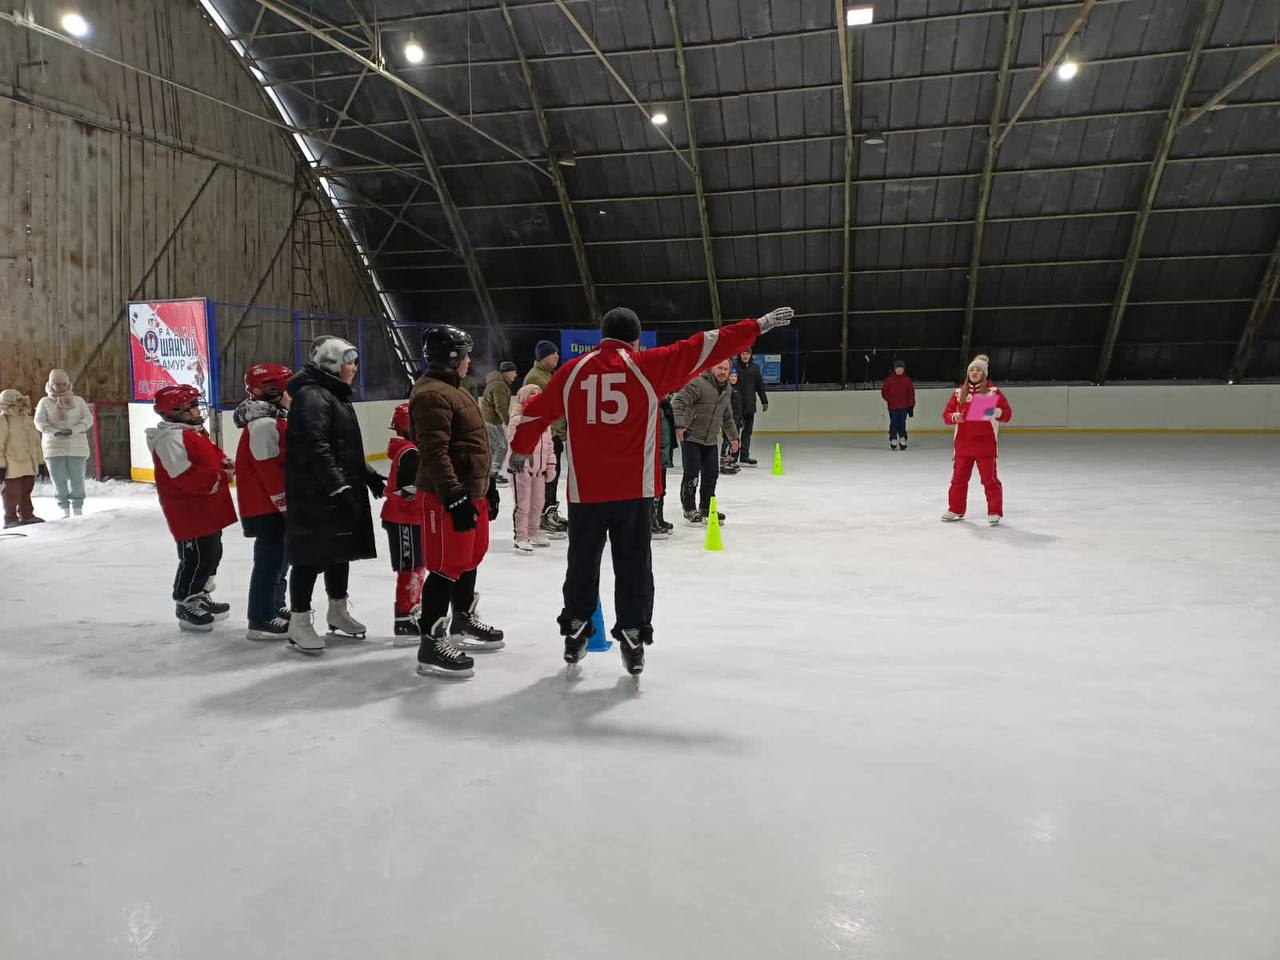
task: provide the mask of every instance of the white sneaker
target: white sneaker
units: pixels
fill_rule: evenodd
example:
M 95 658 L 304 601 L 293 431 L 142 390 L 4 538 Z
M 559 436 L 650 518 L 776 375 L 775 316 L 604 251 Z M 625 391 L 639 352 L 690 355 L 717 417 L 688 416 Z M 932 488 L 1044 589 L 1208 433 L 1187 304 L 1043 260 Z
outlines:
M 964 515 L 948 511 L 941 516 L 941 520 L 944 522 L 952 522 L 959 521 L 964 519 Z
M 319 655 L 325 651 L 325 640 L 318 636 L 313 627 L 313 611 L 308 611 L 304 613 L 291 612 L 288 634 L 288 643 L 290 648 L 307 655 Z
M 330 633 L 351 636 L 362 640 L 367 632 L 366 626 L 355 619 L 351 616 L 348 598 L 336 599 L 331 598 L 328 603 L 327 622 Z
M 991 526 L 995 526 L 1000 524 L 1002 520 L 1002 516 L 998 515 L 988 515 L 987 521 Z
M 545 532 L 539 530 L 531 540 L 529 541 L 534 548 L 549 548 L 552 543 Z
M 535 550 L 531 541 L 527 539 L 519 539 L 514 542 L 514 552 L 519 555 L 532 555 Z

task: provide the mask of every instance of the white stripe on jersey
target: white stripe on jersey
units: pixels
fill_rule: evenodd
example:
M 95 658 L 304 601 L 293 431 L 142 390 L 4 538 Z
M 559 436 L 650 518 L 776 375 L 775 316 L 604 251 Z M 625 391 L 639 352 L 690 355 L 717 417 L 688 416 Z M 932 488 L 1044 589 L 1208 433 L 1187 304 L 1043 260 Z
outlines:
M 646 422 L 642 494 L 643 499 L 656 497 L 656 470 L 655 465 L 656 457 L 659 401 L 654 389 L 627 351 L 619 349 L 618 353 L 623 361 L 644 388 L 648 398 L 649 406 Z
M 580 502 L 578 484 L 572 453 L 572 430 L 566 430 L 566 434 L 564 455 L 567 479 L 568 496 L 570 504 Z M 576 364 L 567 378 L 563 390 L 563 408 L 567 418 L 569 413 L 571 392 L 576 379 L 590 360 L 584 359 Z
M 719 334 L 719 330 L 711 330 L 703 333 L 703 340 L 701 353 L 697 360 L 689 372 L 691 376 L 699 370 L 708 358 L 718 342 Z

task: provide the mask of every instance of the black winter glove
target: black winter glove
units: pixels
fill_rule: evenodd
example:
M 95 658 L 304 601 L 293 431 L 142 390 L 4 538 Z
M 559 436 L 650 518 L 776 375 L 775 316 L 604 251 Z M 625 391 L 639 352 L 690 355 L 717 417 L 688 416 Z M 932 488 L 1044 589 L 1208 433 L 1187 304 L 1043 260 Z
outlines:
M 762 412 L 767 412 L 769 408 L 769 406 L 768 402 L 763 402 L 762 405 Z
M 384 495 L 386 483 L 384 477 L 372 470 L 368 470 L 366 478 L 366 482 L 370 492 L 375 499 L 381 499 Z
M 914 416 L 914 407 L 908 409 L 908 416 L 911 418 L 915 417 Z
M 463 489 L 458 489 L 446 499 L 445 508 L 450 514 L 456 532 L 467 532 L 475 529 L 478 516 L 478 512 L 472 499 Z
M 495 479 L 491 476 L 489 488 L 486 495 L 489 509 L 489 519 L 491 522 L 497 520 L 499 512 L 500 498 Z

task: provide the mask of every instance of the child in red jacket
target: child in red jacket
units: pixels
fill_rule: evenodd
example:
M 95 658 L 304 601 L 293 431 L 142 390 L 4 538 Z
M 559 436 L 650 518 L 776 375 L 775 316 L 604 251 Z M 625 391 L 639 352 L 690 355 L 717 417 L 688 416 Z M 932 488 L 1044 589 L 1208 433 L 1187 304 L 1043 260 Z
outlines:
M 237 521 L 229 490 L 235 468 L 205 432 L 200 390 L 186 384 L 163 387 L 156 393 L 155 408 L 163 422 L 147 431 L 147 441 L 153 455 L 156 485 L 161 507 L 178 549 L 179 564 L 172 592 L 181 629 L 209 632 L 215 620 L 226 619 L 230 606 L 212 601 L 213 579 L 222 555 L 222 530 Z
M 237 407 L 232 420 L 242 429 L 236 456 L 237 498 L 244 536 L 254 539 L 254 560 L 249 589 L 247 639 L 260 641 L 283 640 L 288 636 L 289 616 L 285 595 L 288 566 L 286 543 L 285 444 L 289 399 L 285 389 L 293 374 L 289 367 L 279 364 L 256 364 L 245 373 L 246 399 Z
M 988 521 L 992 526 L 1001 522 L 1003 514 L 1003 489 L 996 470 L 998 426 L 1011 420 L 1011 409 L 1005 396 L 989 380 L 989 357 L 980 354 L 969 365 L 966 378 L 949 400 L 944 413 L 944 422 L 955 427 L 954 447 L 955 451 L 953 475 L 949 493 L 949 511 L 942 516 L 944 523 L 964 519 L 968 488 L 973 468 L 976 464 L 986 492 L 988 508 Z
M 389 427 L 394 432 L 387 449 L 390 467 L 381 515 L 382 525 L 388 536 L 392 569 L 397 573 L 394 613 L 395 645 L 418 645 L 422 637 L 418 621 L 423 588 L 427 575 L 423 553 L 421 505 L 417 499 L 415 481 L 420 453 L 410 435 L 409 403 L 402 403 L 395 408 Z
M 881 394 L 887 405 L 889 417 L 889 439 L 891 450 L 907 450 L 908 446 L 907 418 L 913 416 L 916 401 L 914 383 L 906 373 L 906 363 L 900 359 L 895 361 L 893 373 L 883 382 Z

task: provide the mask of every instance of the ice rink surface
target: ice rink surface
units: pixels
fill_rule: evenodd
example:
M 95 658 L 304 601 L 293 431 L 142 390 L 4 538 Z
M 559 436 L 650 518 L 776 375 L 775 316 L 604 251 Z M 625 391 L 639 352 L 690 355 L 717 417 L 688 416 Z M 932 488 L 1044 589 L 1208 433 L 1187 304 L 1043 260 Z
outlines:
M 521 559 L 501 537 L 481 570 L 482 616 L 508 631 L 507 650 L 478 657 L 476 679 L 454 685 L 413 675 L 414 651 L 389 648 L 393 579 L 384 556 L 353 568 L 353 609 L 372 626 L 369 642 L 336 644 L 318 661 L 242 638 L 250 543 L 229 529 L 218 593 L 234 612 L 211 636 L 178 632 L 168 594 L 175 554 L 150 491 L 96 497 L 81 521 L 52 522 L 0 542 L 0 956 L 8 960 L 436 958 L 761 958 L 847 956 L 877 960 L 1275 960 L 1280 942 L 1280 437 L 1046 437 L 1005 434 L 1000 468 L 1006 487 L 1006 526 L 943 525 L 950 438 L 920 436 L 907 454 L 891 454 L 878 437 L 787 440 L 784 479 L 762 467 L 721 481 L 727 552 L 709 555 L 688 526 L 656 547 L 656 642 L 640 684 L 623 677 L 616 651 L 588 658 L 577 681 L 567 679 L 555 626 L 565 546 Z M 969 516 L 986 514 L 975 474 Z

